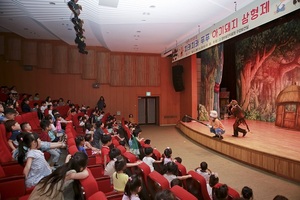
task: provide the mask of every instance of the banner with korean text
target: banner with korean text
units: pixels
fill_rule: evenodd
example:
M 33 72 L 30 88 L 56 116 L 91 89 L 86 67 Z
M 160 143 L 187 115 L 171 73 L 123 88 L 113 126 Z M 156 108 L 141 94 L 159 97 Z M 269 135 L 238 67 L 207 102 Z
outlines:
M 215 45 L 225 41 L 239 35 L 273 20 L 279 18 L 300 8 L 300 2 L 295 1 L 291 0 L 257 0 L 226 18 L 213 26 L 203 31 L 197 35 L 180 44 L 172 50 L 172 62 L 174 62 L 196 53 Z

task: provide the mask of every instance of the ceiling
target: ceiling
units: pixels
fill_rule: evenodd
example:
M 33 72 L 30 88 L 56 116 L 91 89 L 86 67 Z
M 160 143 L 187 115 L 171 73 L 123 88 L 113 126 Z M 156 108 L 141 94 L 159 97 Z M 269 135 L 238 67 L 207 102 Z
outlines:
M 89 46 L 100 46 L 114 52 L 162 53 L 174 47 L 178 44 L 215 24 L 255 0 L 79 0 L 78 3 L 83 7 L 79 18 L 84 20 L 83 28 L 85 29 L 84 36 L 86 37 L 87 51 Z M 0 0 L 0 32 L 13 32 L 25 38 L 32 39 L 61 40 L 71 45 L 75 45 L 75 33 L 72 22 L 69 20 L 73 16 L 71 11 L 67 5 L 68 0 Z

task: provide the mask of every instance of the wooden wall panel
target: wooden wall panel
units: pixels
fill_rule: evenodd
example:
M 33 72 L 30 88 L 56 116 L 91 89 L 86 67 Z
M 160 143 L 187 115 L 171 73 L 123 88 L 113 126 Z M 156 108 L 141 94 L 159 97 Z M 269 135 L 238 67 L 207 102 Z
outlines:
M 112 86 L 120 86 L 124 85 L 124 55 L 120 55 L 118 54 L 116 55 L 112 54 L 111 57 L 111 73 L 110 82 Z
M 64 45 L 56 45 L 58 46 L 54 46 L 53 59 L 53 68 L 52 68 L 54 73 L 67 73 L 68 71 L 68 47 Z
M 160 86 L 160 67 L 159 62 L 160 58 L 156 56 L 157 57 L 151 56 L 147 58 L 149 59 L 148 60 L 147 62 L 149 69 L 148 68 L 149 76 L 149 86 Z
M 0 35 L 0 55 L 4 55 L 4 40 L 5 42 L 4 37 L 3 35 Z
M 81 74 L 82 72 L 82 55 L 79 53 L 77 48 L 69 48 L 68 59 L 68 73 L 75 74 Z
M 124 68 L 124 85 L 127 86 L 136 86 L 136 78 L 137 80 L 136 73 L 136 56 L 132 55 L 125 55 Z
M 10 60 L 17 61 L 21 60 L 21 38 L 20 38 L 10 37 L 12 38 L 8 38 L 8 59 Z
M 137 79 L 137 86 L 147 86 L 148 84 L 148 69 L 146 61 L 146 57 L 144 56 L 138 56 L 137 58 L 136 69 L 137 75 L 136 73 Z
M 94 50 L 89 50 L 89 53 L 87 55 L 83 55 L 83 61 L 82 78 L 85 79 L 96 79 L 97 75 L 97 69 L 95 63 L 95 56 L 96 54 Z
M 100 83 L 106 84 L 110 83 L 110 53 L 101 52 L 97 52 L 96 61 L 97 75 L 97 81 Z
M 35 41 L 26 40 L 22 41 L 22 60 L 23 65 L 28 65 L 37 66 L 37 42 Z
M 53 58 L 52 49 L 53 47 L 51 43 L 38 43 L 38 52 L 37 50 L 38 56 L 38 67 L 41 68 L 45 68 L 49 69 L 52 68 L 53 64 Z

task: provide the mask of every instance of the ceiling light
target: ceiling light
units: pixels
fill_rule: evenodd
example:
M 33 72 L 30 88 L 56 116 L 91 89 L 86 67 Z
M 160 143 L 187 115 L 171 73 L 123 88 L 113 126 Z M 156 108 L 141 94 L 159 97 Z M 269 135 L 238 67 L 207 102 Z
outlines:
M 49 2 L 50 5 L 56 5 L 56 3 L 54 2 Z
M 150 8 L 155 8 L 156 6 L 155 5 L 151 5 Z

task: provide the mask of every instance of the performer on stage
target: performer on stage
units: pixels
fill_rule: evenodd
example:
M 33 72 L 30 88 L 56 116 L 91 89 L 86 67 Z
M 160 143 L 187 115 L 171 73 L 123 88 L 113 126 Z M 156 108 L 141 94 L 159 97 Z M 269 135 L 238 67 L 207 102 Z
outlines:
M 232 100 L 229 105 L 227 106 L 232 108 L 230 110 L 236 119 L 233 125 L 234 133 L 232 136 L 234 137 L 238 137 L 238 133 L 240 132 L 243 133 L 243 138 L 247 133 L 247 131 L 250 132 L 249 128 L 245 120 L 245 113 L 240 106 L 239 106 L 237 101 L 236 100 Z M 242 124 L 244 124 L 247 128 L 248 129 L 246 130 L 239 127 Z
M 210 115 L 209 124 L 207 125 L 210 129 L 210 132 L 215 134 L 216 135 L 212 137 L 216 138 L 223 139 L 222 133 L 223 134 L 225 133 L 225 129 L 223 124 L 222 123 L 219 119 L 216 118 L 218 118 L 218 114 L 217 111 L 213 110 L 211 112 L 210 110 Z

